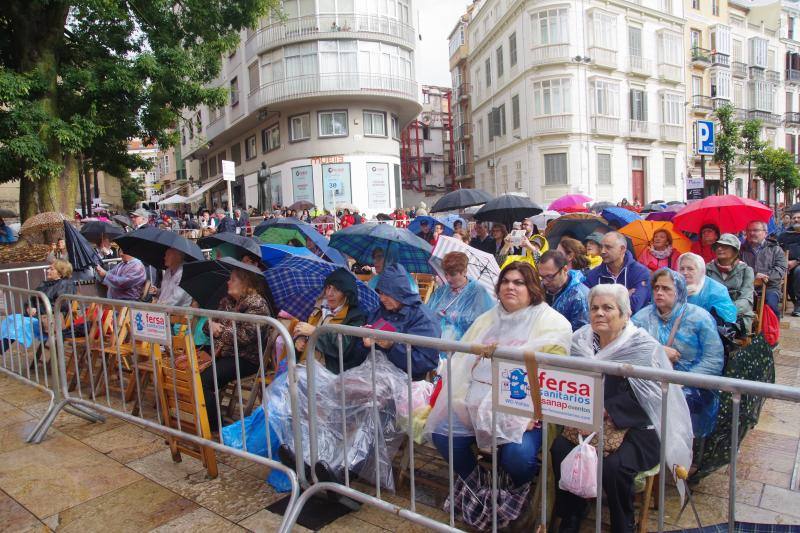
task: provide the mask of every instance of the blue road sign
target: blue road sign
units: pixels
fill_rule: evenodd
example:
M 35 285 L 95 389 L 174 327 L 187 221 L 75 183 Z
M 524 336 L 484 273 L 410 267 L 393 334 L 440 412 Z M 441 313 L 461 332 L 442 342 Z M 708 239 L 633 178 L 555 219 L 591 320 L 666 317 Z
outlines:
M 715 138 L 714 123 L 711 121 L 696 121 L 696 137 L 695 141 L 697 155 L 708 155 L 713 156 L 715 152 Z

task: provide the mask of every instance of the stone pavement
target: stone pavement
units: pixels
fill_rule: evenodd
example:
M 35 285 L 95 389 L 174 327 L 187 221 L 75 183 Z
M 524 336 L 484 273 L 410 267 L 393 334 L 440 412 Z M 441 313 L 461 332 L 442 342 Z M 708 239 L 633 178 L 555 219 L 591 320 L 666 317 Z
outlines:
M 264 481 L 268 469 L 228 456 L 220 456 L 220 477 L 208 480 L 200 461 L 184 456 L 182 463 L 174 463 L 162 437 L 113 418 L 102 424 L 94 424 L 62 412 L 42 445 L 25 445 L 24 438 L 47 407 L 46 396 L 5 376 L 0 377 L 0 531 L 193 531 L 275 531 L 281 519 L 264 508 L 280 498 Z M 800 525 L 800 492 L 792 483 L 800 439 L 798 405 L 768 399 L 757 428 L 749 433 L 743 444 L 738 464 L 737 519 L 752 522 Z M 694 497 L 703 525 L 727 521 L 727 471 L 718 471 L 695 486 Z M 326 527 L 323 531 L 356 531 L 363 533 L 390 531 L 424 531 L 397 517 L 366 506 L 358 512 L 349 514 Z M 784 319 L 781 345 L 775 356 L 777 382 L 800 387 L 800 319 Z M 417 453 L 418 478 L 446 479 L 446 466 L 432 450 Z M 417 492 L 418 510 L 443 521 L 447 518 L 441 510 L 442 493 L 418 484 Z M 667 497 L 666 516 L 667 530 L 696 526 L 690 509 L 677 521 L 678 502 L 672 490 Z M 400 504 L 407 502 L 407 489 L 386 498 Z M 651 511 L 650 529 L 655 530 L 657 513 Z

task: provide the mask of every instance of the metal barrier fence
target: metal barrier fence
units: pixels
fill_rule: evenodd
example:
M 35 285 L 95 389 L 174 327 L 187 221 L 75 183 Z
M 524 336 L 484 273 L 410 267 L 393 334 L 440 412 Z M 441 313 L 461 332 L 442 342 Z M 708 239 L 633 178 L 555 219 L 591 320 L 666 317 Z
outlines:
M 317 328 L 309 339 L 305 352 L 308 399 L 308 420 L 294 420 L 295 443 L 302 441 L 299 432 L 303 422 L 308 424 L 311 467 L 318 461 L 318 430 L 320 423 L 317 414 L 318 397 L 316 388 L 317 362 L 308 354 L 314 354 L 320 334 L 336 334 L 338 341 L 339 365 L 343 368 L 343 336 L 405 344 L 408 368 L 411 368 L 411 346 L 429 348 L 448 353 L 446 362 L 447 374 L 451 375 L 451 357 L 454 353 L 473 354 L 491 358 L 493 372 L 492 395 L 492 530 L 497 531 L 498 452 L 495 414 L 508 411 L 498 404 L 498 395 L 502 387 L 498 377 L 500 365 L 511 365 L 526 372 L 526 360 L 535 360 L 540 371 L 559 371 L 587 376 L 601 380 L 606 375 L 643 379 L 657 383 L 662 392 L 661 434 L 665 436 L 668 416 L 666 407 L 670 384 L 724 391 L 732 394 L 731 450 L 728 509 L 729 529 L 733 532 L 736 503 L 736 459 L 738 451 L 740 404 L 744 395 L 800 402 L 800 388 L 616 363 L 593 359 L 526 352 L 519 349 L 487 346 L 339 325 L 326 325 Z M 414 443 L 413 424 L 407 423 L 408 464 L 410 488 L 410 503 L 408 509 L 381 499 L 380 461 L 376 459 L 375 496 L 351 487 L 347 448 L 343 453 L 344 483 L 319 482 L 315 470 L 311 470 L 313 484 L 302 494 L 282 531 L 289 531 L 296 522 L 305 504 L 316 494 L 323 491 L 330 491 L 370 505 L 437 531 L 454 531 L 456 526 L 454 511 L 453 433 L 448 431 L 448 472 L 450 509 L 449 524 L 441 523 L 416 512 Z M 661 438 L 658 504 L 658 531 L 664 531 L 666 472 L 672 472 L 677 465 L 666 465 L 665 440 Z M 546 489 L 550 473 L 548 469 L 547 425 L 557 420 L 545 413 L 542 426 L 542 462 L 538 482 Z M 596 500 L 595 525 L 597 533 L 601 531 L 602 490 L 601 485 L 603 460 L 598 462 L 598 496 Z M 439 393 L 448 399 L 448 428 L 453 428 L 452 383 L 446 379 L 447 386 Z M 547 489 L 541 491 L 541 522 L 545 531 L 547 527 Z M 604 400 L 601 385 L 593 404 L 596 413 L 604 413 Z M 376 362 L 376 351 L 374 341 L 368 358 L 362 365 L 372 365 L 373 375 Z M 407 379 L 408 393 L 407 416 L 412 414 L 412 379 Z M 295 380 L 290 382 L 291 395 L 295 399 L 302 384 Z M 380 451 L 377 431 L 370 447 L 377 458 Z M 346 410 L 344 387 L 340 385 L 341 397 L 337 398 L 344 414 Z M 307 485 L 303 467 L 298 461 L 297 474 L 303 485 Z M 377 396 L 373 377 L 371 401 L 374 407 L 380 401 Z M 347 443 L 347 427 L 342 416 L 343 442 Z M 602 423 L 599 424 L 599 449 L 603 449 Z M 377 409 L 373 408 L 373 427 L 378 428 Z M 513 412 L 533 419 L 533 411 Z M 290 354 L 289 369 L 295 367 L 296 361 Z M 343 379 L 343 371 L 338 376 L 330 379 Z M 299 376 L 296 368 L 291 375 Z
M 212 478 L 217 475 L 215 451 L 251 461 L 284 473 L 291 484 L 288 508 L 292 509 L 299 495 L 299 485 L 293 470 L 273 459 L 269 418 L 266 410 L 263 434 L 248 433 L 245 418 L 265 394 L 270 375 L 273 348 L 281 342 L 290 358 L 295 358 L 292 338 L 280 322 L 268 316 L 158 305 L 77 295 L 62 295 L 56 300 L 55 309 L 69 309 L 65 316 L 56 312 L 51 335 L 56 341 L 51 361 L 57 364 L 58 385 L 62 393 L 29 438 L 30 442 L 40 443 L 61 409 L 68 408 L 86 418 L 100 422 L 107 416 L 113 416 L 168 436 L 174 459 L 181 451 L 200 457 Z M 223 426 L 227 429 L 228 440 L 240 437 L 241 450 L 223 440 Z M 249 442 L 266 441 L 265 451 L 248 450 Z M 216 440 L 212 436 L 213 425 L 220 430 Z

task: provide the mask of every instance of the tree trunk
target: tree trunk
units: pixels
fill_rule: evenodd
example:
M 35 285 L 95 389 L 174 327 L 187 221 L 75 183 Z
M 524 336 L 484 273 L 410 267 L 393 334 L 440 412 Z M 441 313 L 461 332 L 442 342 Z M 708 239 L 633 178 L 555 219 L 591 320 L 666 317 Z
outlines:
M 28 177 L 23 174 L 20 183 L 19 196 L 20 220 L 23 221 L 32 216 L 38 213 L 36 186 L 34 182 Z
M 86 166 L 82 153 L 79 157 L 78 179 L 79 191 L 79 201 L 81 210 L 84 215 L 87 212 L 86 207 L 86 199 L 84 182 L 84 178 L 86 170 Z
M 753 199 L 752 198 L 752 177 L 751 166 L 752 162 L 750 158 L 748 158 L 748 179 L 747 198 Z

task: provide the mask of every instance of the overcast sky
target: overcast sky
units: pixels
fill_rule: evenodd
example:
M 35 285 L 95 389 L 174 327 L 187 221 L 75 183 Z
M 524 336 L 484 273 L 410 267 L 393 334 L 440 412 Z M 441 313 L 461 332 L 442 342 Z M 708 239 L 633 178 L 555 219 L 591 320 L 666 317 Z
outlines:
M 416 54 L 417 72 L 417 80 L 420 84 L 450 86 L 448 36 L 460 16 L 465 12 L 466 8 L 471 2 L 470 0 L 417 0 L 416 5 L 419 15 L 419 32 L 423 39 L 417 42 Z

